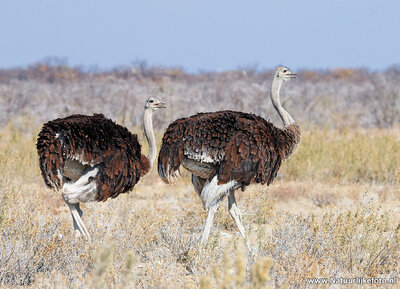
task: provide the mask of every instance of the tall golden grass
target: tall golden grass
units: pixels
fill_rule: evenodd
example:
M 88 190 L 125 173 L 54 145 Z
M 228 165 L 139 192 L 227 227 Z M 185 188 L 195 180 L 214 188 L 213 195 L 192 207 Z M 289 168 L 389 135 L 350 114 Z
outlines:
M 308 180 L 330 182 L 352 182 L 398 184 L 400 171 L 400 135 L 396 134 L 396 130 L 372 130 L 366 131 L 350 130 L 336 131 L 338 130 L 316 129 L 315 130 L 303 132 L 302 141 L 297 153 L 282 168 L 282 172 L 286 174 L 288 179 L 299 180 Z
M 155 172 L 143 178 L 130 194 L 125 194 L 104 203 L 83 204 L 83 219 L 94 240 L 90 244 L 72 233 L 71 217 L 59 194 L 46 189 L 41 178 L 35 147 L 36 134 L 22 133 L 10 125 L 0 133 L 0 285 L 5 287 L 24 286 L 60 288 L 291 288 L 309 288 L 307 277 L 398 277 L 400 272 L 400 233 L 398 209 L 400 205 L 399 171 L 400 165 L 400 136 L 396 130 L 371 130 L 367 131 L 314 129 L 305 131 L 298 151 L 282 165 L 278 178 L 272 186 L 251 185 L 245 192 L 238 192 L 238 202 L 243 214 L 244 223 L 254 251 L 248 252 L 224 206 L 218 211 L 209 243 L 204 248 L 197 245 L 206 215 L 187 175 L 178 185 L 169 186 L 162 183 Z

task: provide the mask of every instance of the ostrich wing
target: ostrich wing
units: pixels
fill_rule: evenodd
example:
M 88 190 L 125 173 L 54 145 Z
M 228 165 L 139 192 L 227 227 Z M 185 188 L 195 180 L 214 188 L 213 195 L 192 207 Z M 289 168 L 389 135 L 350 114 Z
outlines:
M 227 183 L 232 180 L 248 185 L 253 181 L 264 184 L 265 182 L 269 185 L 275 178 L 282 162 L 282 153 L 279 147 L 276 129 L 272 124 L 265 122 L 254 124 L 250 126 L 243 126 L 241 130 L 236 133 L 226 147 L 224 159 L 219 167 L 218 176 L 219 184 Z

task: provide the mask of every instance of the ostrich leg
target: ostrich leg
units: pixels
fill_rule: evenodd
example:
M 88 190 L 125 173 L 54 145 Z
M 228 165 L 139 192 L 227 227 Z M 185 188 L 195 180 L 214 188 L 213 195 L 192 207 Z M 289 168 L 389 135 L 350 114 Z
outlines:
M 192 183 L 195 190 L 198 195 L 201 196 L 201 193 L 203 189 L 206 182 L 206 180 L 193 174 L 192 175 Z
M 74 204 L 68 204 L 67 202 L 67 204 L 70 209 L 73 220 L 73 222 L 74 230 L 79 230 L 79 226 L 75 219 L 73 214 L 72 213 L 73 210 L 76 210 L 78 213 L 80 218 L 82 217 L 83 213 L 81 209 L 80 208 L 80 203 Z M 78 232 L 80 231 L 76 231 Z
M 213 222 L 214 216 L 218 208 L 219 204 L 219 202 L 217 202 L 210 207 L 205 225 L 201 239 L 201 243 L 204 245 L 207 242 L 210 232 Z
M 212 225 L 214 216 L 218 208 L 219 204 L 224 198 L 227 195 L 232 191 L 240 187 L 240 184 L 233 180 L 227 183 L 218 185 L 218 177 L 214 176 L 213 178 L 206 181 L 202 190 L 200 196 L 203 202 L 204 208 L 209 211 L 205 226 L 201 240 L 203 244 L 207 241 Z
M 75 204 L 71 204 L 67 203 L 68 206 L 71 212 L 71 213 L 73 220 L 74 229 L 78 231 L 75 231 L 80 233 L 78 234 L 82 234 L 89 240 L 91 240 L 91 238 L 82 220 L 81 219 L 82 213 L 79 203 Z
M 234 191 L 233 191 L 228 195 L 229 212 L 235 223 L 242 237 L 246 240 L 245 231 L 244 227 L 242 223 L 242 218 L 240 210 L 237 205 Z
M 204 245 L 206 242 L 209 236 L 213 222 L 214 216 L 218 208 L 220 202 L 216 202 L 215 205 L 211 206 L 209 209 L 209 211 L 201 239 L 201 243 Z M 192 175 L 192 183 L 196 192 L 201 196 L 206 180 L 199 177 L 193 174 Z
M 97 174 L 100 169 L 96 166 L 94 167 L 89 167 L 85 172 L 79 179 L 72 183 L 65 183 L 63 187 L 62 192 L 63 197 L 69 208 L 73 219 L 74 229 L 76 229 L 88 239 L 91 239 L 89 234 L 82 220 L 81 221 L 82 212 L 79 205 L 80 202 L 88 202 L 93 201 L 96 195 L 97 191 L 96 183 L 92 180 Z
M 235 192 L 233 191 L 232 190 L 228 197 L 228 202 L 229 212 L 235 223 L 241 235 L 246 243 L 246 245 L 250 252 L 254 251 L 253 250 L 250 245 L 250 243 L 245 234 L 245 230 L 242 222 L 242 218 L 240 210 L 237 205 L 235 197 Z

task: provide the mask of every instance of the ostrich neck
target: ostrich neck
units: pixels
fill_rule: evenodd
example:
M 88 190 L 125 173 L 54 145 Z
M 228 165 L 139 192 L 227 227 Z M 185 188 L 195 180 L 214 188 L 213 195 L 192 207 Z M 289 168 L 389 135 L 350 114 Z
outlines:
M 283 81 L 282 79 L 275 76 L 273 80 L 271 91 L 271 100 L 274 106 L 282 120 L 285 127 L 289 126 L 295 122 L 291 116 L 289 114 L 282 106 L 280 102 L 280 89 L 282 85 Z
M 144 132 L 148 143 L 149 149 L 149 151 L 147 157 L 150 163 L 150 168 L 152 168 L 155 160 L 156 158 L 157 150 L 155 142 L 155 138 L 153 130 L 152 119 L 152 115 L 153 113 L 151 109 L 146 108 L 144 111 L 143 123 L 144 127 Z

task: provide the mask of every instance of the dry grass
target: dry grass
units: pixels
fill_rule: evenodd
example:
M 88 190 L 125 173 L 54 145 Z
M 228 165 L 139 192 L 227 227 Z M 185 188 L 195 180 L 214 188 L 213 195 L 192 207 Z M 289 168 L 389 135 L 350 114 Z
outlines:
M 400 182 L 400 173 L 399 169 L 400 165 L 400 136 L 397 129 L 381 131 L 376 130 L 358 131 L 345 130 L 341 131 L 333 130 L 317 130 L 308 131 L 304 133 L 298 153 L 294 156 L 295 162 L 288 162 L 281 172 L 289 179 L 321 181 L 326 182 L 377 183 L 394 184 Z
M 299 151 L 283 165 L 280 176 L 272 186 L 251 185 L 245 192 L 237 193 L 246 229 L 256 253 L 249 254 L 224 205 L 218 211 L 209 243 L 204 247 L 197 246 L 206 215 L 187 175 L 177 185 L 169 186 L 162 183 L 155 172 L 143 179 L 131 193 L 103 203 L 83 204 L 83 219 L 93 237 L 93 242 L 88 243 L 74 235 L 71 229 L 71 217 L 59 194 L 45 189 L 40 174 L 34 145 L 35 135 L 23 135 L 10 126 L 0 134 L 0 282 L 3 287 L 28 286 L 43 288 L 264 288 L 312 288 L 307 283 L 307 277 L 400 277 L 400 259 L 400 188 L 399 183 L 400 149 L 398 132 L 387 130 L 362 132 L 315 130 L 305 132 Z

